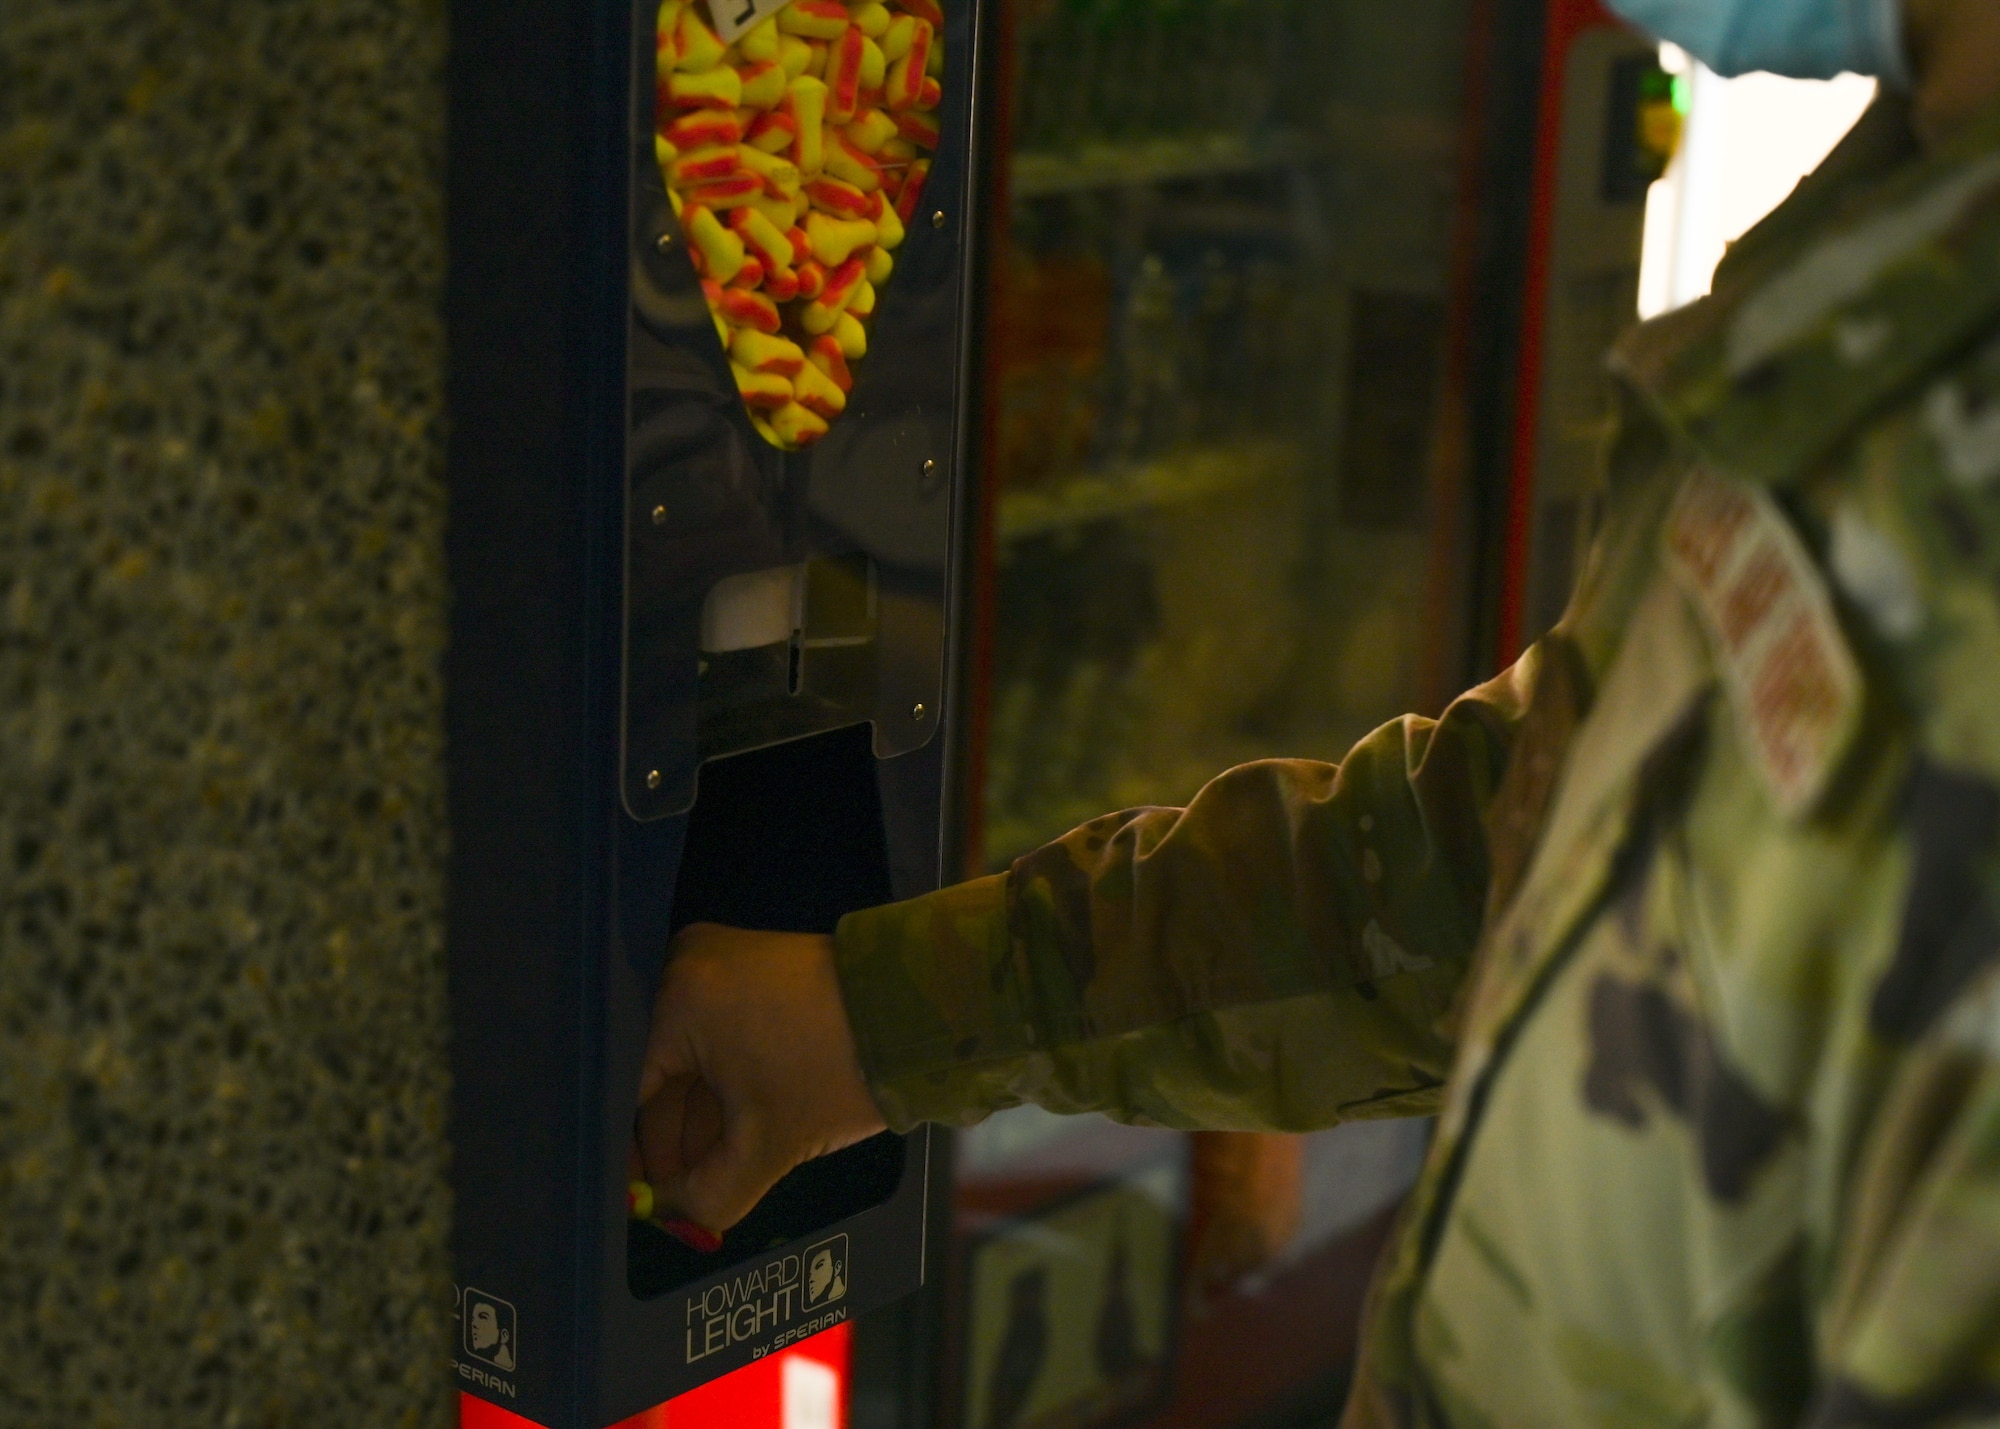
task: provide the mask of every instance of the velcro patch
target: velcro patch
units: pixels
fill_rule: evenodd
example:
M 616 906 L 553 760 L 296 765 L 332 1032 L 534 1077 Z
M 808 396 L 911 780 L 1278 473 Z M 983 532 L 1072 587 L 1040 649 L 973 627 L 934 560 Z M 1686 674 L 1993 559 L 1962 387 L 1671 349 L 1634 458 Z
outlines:
M 1863 681 L 1815 565 L 1788 522 L 1763 491 L 1698 471 L 1682 488 L 1667 524 L 1667 551 L 1678 580 L 1691 597 L 1722 656 L 1723 671 L 1742 732 L 1774 802 L 1788 819 L 1805 814 L 1820 797 L 1859 721 Z

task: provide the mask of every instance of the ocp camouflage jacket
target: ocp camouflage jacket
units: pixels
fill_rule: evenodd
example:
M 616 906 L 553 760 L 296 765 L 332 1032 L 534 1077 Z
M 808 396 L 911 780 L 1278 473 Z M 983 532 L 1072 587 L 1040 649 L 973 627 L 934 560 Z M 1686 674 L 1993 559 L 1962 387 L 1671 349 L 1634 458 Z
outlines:
M 1094 821 L 997 876 L 846 920 L 838 937 L 844 989 L 868 1076 L 892 1123 L 965 1122 L 1024 1101 L 1177 1127 L 1306 1130 L 1364 1117 L 1439 1115 L 1434 1147 L 1376 1283 L 1349 1426 L 1910 1426 L 2000 1422 L 2000 345 L 2000 113 L 1934 155 L 1918 154 L 1898 104 L 1885 100 L 1791 201 L 1732 252 L 1714 297 L 1636 332 L 1612 357 L 1623 395 L 1602 537 L 1566 619 L 1513 668 L 1430 721 L 1410 717 L 1375 732 L 1338 765 L 1264 761 L 1219 776 L 1185 810 L 1139 809 Z

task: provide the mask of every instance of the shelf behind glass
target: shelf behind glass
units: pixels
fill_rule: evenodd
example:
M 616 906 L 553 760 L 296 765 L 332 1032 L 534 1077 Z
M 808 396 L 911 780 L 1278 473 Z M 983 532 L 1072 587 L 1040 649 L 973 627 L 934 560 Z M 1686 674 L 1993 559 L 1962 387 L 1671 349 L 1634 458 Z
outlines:
M 1015 199 L 1032 199 L 1104 188 L 1132 187 L 1258 172 L 1302 165 L 1320 157 L 1320 146 L 1300 132 L 1278 131 L 1256 136 L 1234 133 L 1171 137 L 1125 142 L 1092 144 L 1064 152 L 1017 152 L 1011 158 L 1010 189 Z
M 1305 455 L 1301 445 L 1285 440 L 1249 440 L 1227 445 L 1193 450 L 1082 475 L 1024 490 L 1004 490 L 998 500 L 996 535 L 1002 546 L 1104 520 L 1123 518 L 1159 508 L 1179 505 L 1258 484 L 1297 470 Z

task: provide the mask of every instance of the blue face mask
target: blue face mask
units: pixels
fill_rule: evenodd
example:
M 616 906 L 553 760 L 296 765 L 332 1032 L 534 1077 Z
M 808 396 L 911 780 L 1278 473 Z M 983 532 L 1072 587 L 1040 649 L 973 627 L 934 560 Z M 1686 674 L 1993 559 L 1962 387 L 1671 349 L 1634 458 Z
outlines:
M 1906 85 L 1908 76 L 1902 19 L 1902 0 L 1608 0 L 1611 9 L 1656 37 L 1674 43 L 1724 77 L 1760 70 L 1800 79 L 1827 78 L 1849 71 L 1880 78 L 1893 85 Z

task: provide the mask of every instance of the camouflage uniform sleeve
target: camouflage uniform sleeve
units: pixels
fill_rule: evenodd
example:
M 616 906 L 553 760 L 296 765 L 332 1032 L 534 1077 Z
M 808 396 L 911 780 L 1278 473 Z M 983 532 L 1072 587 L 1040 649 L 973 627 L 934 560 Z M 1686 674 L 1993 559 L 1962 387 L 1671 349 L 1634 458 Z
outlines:
M 1186 809 L 1139 809 L 1098 819 L 1017 862 L 1010 872 L 844 919 L 837 936 L 840 976 L 866 1073 L 891 1124 L 964 1123 L 1027 1101 L 1063 1113 L 1095 1111 L 1133 1122 L 1184 1128 L 1299 1131 L 1363 1117 L 1432 1112 L 1452 1054 L 1442 1023 L 1470 961 L 1485 907 L 1490 865 L 1486 816 L 1543 657 L 1539 649 L 1493 682 L 1461 698 L 1437 721 L 1406 717 L 1371 734 L 1340 764 L 1272 760 L 1239 767 L 1212 781 Z

